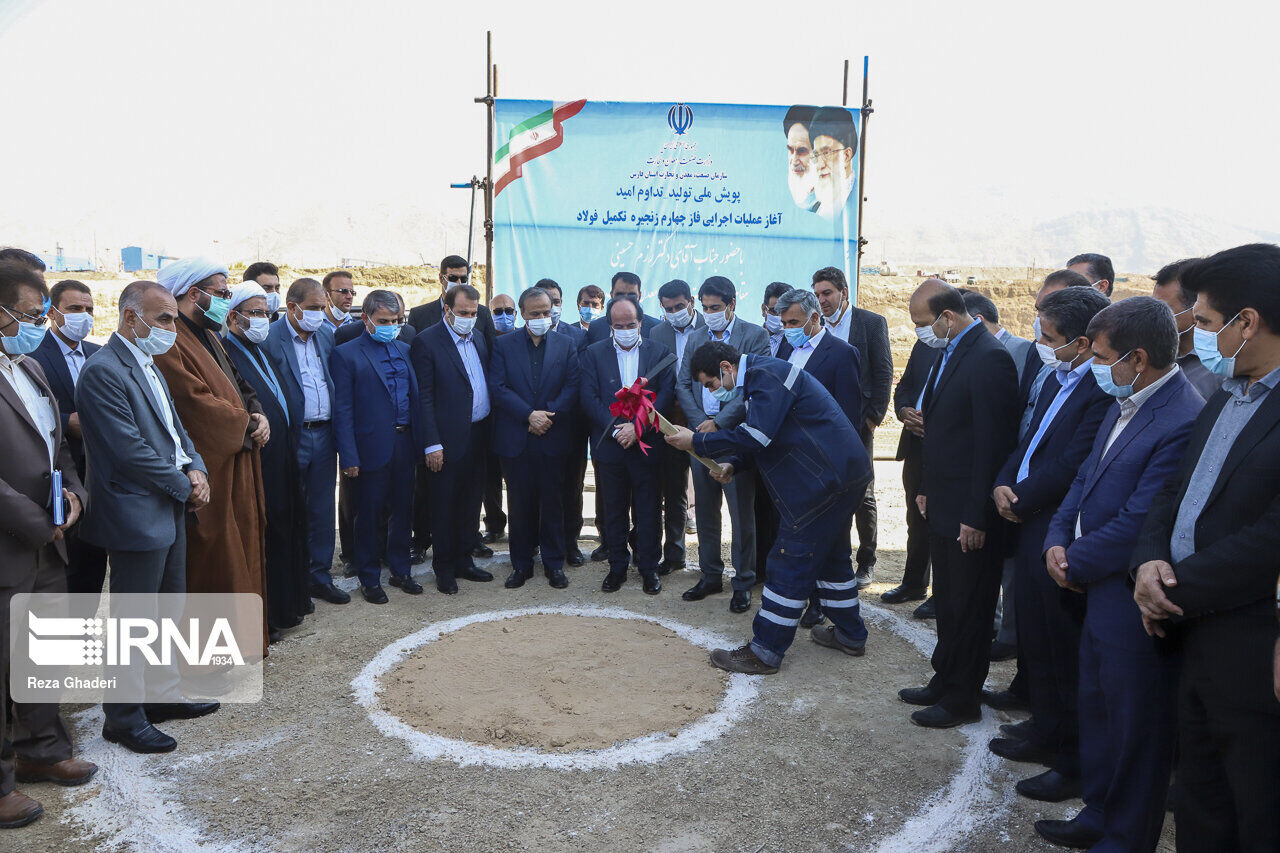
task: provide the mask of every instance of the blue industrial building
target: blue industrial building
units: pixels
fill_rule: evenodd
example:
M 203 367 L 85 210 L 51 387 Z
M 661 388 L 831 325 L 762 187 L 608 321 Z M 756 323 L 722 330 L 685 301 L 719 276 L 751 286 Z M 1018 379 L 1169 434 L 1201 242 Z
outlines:
M 59 250 L 56 254 L 36 253 L 45 264 L 48 272 L 86 271 L 95 270 L 97 266 L 89 259 L 66 256 Z
M 136 272 L 144 270 L 158 270 L 168 261 L 173 260 L 172 257 L 146 251 L 142 248 L 137 246 L 129 246 L 121 250 L 122 267 L 125 272 Z

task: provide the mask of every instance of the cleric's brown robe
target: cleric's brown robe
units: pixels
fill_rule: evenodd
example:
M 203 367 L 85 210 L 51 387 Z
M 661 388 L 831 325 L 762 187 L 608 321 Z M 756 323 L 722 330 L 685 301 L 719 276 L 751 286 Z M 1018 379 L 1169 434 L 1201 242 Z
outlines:
M 218 337 L 180 317 L 175 346 L 154 361 L 166 379 L 180 419 L 207 468 L 211 502 L 197 513 L 188 513 L 186 587 L 191 593 L 255 593 L 265 598 L 265 514 L 259 452 L 247 436 L 250 412 L 261 412 L 255 393 L 234 371 Z M 206 335 L 219 359 L 196 336 Z

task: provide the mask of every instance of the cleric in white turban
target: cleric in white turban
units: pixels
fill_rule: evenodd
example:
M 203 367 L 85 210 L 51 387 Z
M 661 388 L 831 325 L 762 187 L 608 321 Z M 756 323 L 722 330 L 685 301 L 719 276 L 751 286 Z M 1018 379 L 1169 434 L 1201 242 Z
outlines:
M 180 259 L 166 265 L 158 272 L 157 281 L 177 298 L 181 297 L 193 286 L 219 273 L 224 277 L 223 285 L 225 288 L 225 277 L 229 274 L 226 266 L 202 257 Z

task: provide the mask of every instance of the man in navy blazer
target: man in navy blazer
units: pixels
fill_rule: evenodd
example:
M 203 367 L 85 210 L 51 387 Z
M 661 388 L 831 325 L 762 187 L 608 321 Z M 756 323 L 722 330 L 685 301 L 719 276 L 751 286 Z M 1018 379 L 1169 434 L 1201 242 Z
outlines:
M 1077 651 L 1083 614 L 1080 597 L 1064 592 L 1045 572 L 1043 541 L 1050 522 L 1085 459 L 1112 397 L 1099 388 L 1091 369 L 1092 355 L 1087 331 L 1090 320 L 1110 302 L 1093 288 L 1066 288 L 1043 299 L 1039 313 L 1041 335 L 1036 347 L 1053 372 L 1044 382 L 1030 427 L 998 474 L 992 494 L 998 513 L 1013 526 L 1011 532 L 1016 539 L 1014 596 L 1019 622 L 1017 637 L 1030 693 L 1032 721 L 1027 738 L 997 738 L 991 742 L 992 752 L 1015 761 L 1038 761 L 1049 765 L 1051 770 L 1017 784 L 1020 794 L 1055 802 L 1077 794 L 1079 783 L 1076 705 Z
M 494 411 L 492 448 L 501 460 L 508 489 L 511 573 L 504 586 L 517 589 L 533 575 L 534 545 L 540 546 L 544 570 L 551 586 L 560 589 L 569 585 L 563 571 L 565 553 L 563 498 L 564 457 L 569 453 L 570 418 L 578 392 L 578 358 L 571 336 L 552 331 L 552 298 L 546 290 L 535 286 L 520 294 L 519 308 L 525 327 L 497 340 L 490 366 L 489 387 Z
M 57 282 L 50 290 L 50 331 L 32 355 L 42 367 L 58 405 L 64 435 L 81 483 L 86 482 L 85 455 L 79 418 L 74 398 L 75 386 L 87 359 L 101 347 L 84 339 L 92 331 L 94 306 L 91 290 L 76 279 Z M 68 537 L 67 587 L 69 593 L 101 593 L 104 583 L 107 558 L 105 550 L 85 542 L 76 529 Z
M 635 551 L 645 593 L 654 595 L 662 591 L 658 574 L 660 555 L 660 432 L 652 425 L 637 433 L 633 422 L 624 423 L 609 412 L 617 391 L 632 385 L 641 377 L 648 379 L 646 390 L 654 392 L 653 407 L 659 411 L 670 405 L 674 392 L 676 358 L 657 342 L 641 339 L 642 312 L 637 302 L 625 297 L 610 299 L 603 318 L 612 324 L 612 337 L 587 346 L 581 357 L 580 402 L 592 426 L 591 448 L 596 470 L 596 485 L 604 500 L 604 532 L 609 554 L 609 572 L 602 585 L 603 592 L 616 592 L 625 580 L 629 560 L 627 544 L 630 517 L 634 514 L 636 530 Z
M 472 553 L 479 542 L 479 529 L 491 425 L 490 394 L 486 377 L 491 354 L 479 325 L 480 293 L 470 284 L 456 284 L 444 294 L 444 318 L 415 336 L 410 352 L 420 391 L 417 416 L 422 444 L 425 448 L 429 493 L 432 504 L 433 564 L 437 589 L 444 594 L 456 594 L 458 578 L 481 582 L 492 581 L 492 574 L 475 566 Z
M 615 274 L 611 281 L 610 300 L 617 298 L 631 298 L 638 306 L 642 298 L 641 279 L 633 273 L 623 271 Z M 592 321 L 587 328 L 584 347 L 611 338 L 612 328 L 609 324 L 607 316 L 602 316 Z M 651 331 L 662 322 L 654 316 L 643 315 L 640 328 L 641 337 L 647 339 Z
M 311 594 L 337 604 L 346 603 L 350 596 L 332 585 L 331 568 L 334 552 L 334 485 L 337 451 L 333 426 L 335 404 L 333 379 L 329 367 L 334 338 L 324 321 L 325 293 L 322 284 L 314 278 L 301 278 L 292 283 L 286 292 L 284 320 L 271 325 L 261 349 L 267 355 L 278 378 L 288 407 L 289 424 L 297 451 L 298 473 L 306 515 L 306 534 Z
M 409 347 L 395 338 L 404 322 L 403 305 L 393 292 L 377 289 L 367 294 L 362 304 L 365 334 L 334 349 L 329 363 L 334 386 L 334 430 L 342 476 L 354 482 L 354 564 L 366 602 L 383 605 L 388 599 L 382 587 L 379 548 L 384 512 L 386 519 L 386 559 L 391 571 L 391 584 L 410 594 L 420 594 L 423 587 L 410 577 L 410 544 L 414 467 L 422 452 L 422 443 L 414 437 L 419 398 L 418 383 L 409 361 Z
M 1146 634 L 1128 582 L 1129 561 L 1153 497 L 1180 465 L 1202 399 L 1175 362 L 1178 336 L 1172 315 L 1162 303 L 1149 297 L 1135 297 L 1103 309 L 1089 324 L 1094 370 L 1119 405 L 1109 405 L 1089 453 L 1052 521 L 1044 541 L 1048 574 L 1064 591 L 1083 592 L 1086 602 L 1079 661 L 1080 739 L 1084 809 L 1069 821 L 1037 820 L 1036 830 L 1050 842 L 1105 851 L 1154 850 L 1164 817 L 1174 739 L 1174 658 L 1171 648 Z

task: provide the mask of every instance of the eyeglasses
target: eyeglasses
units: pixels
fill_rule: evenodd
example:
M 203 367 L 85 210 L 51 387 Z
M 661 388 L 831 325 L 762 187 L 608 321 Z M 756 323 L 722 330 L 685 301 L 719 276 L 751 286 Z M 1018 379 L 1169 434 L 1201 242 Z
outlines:
M 817 162 L 821 160 L 825 160 L 829 161 L 835 159 L 849 149 L 845 147 L 831 148 L 813 152 L 809 154 L 808 159 L 812 162 Z
M 225 299 L 230 299 L 233 295 L 231 290 L 226 288 L 220 290 L 216 290 L 206 287 L 199 289 L 209 295 Z
M 268 319 L 272 314 L 264 309 L 257 309 L 259 310 L 241 311 L 237 311 L 243 316 L 252 319 Z
M 458 275 L 454 274 L 452 275 L 447 275 L 446 280 L 451 283 L 467 283 L 469 275 Z
M 490 310 L 494 316 L 514 316 L 516 309 L 513 307 L 509 308 L 494 308 Z
M 42 327 L 46 325 L 48 321 L 48 315 L 34 315 L 28 314 L 10 306 L 0 306 L 16 320 L 28 322 L 38 327 Z
M 376 326 L 404 326 L 406 323 L 406 319 L 402 318 L 373 320 L 373 324 Z
M 347 296 L 354 296 L 355 290 L 351 288 L 341 288 L 339 289 L 334 289 L 329 292 L 332 294 L 337 294 Z

